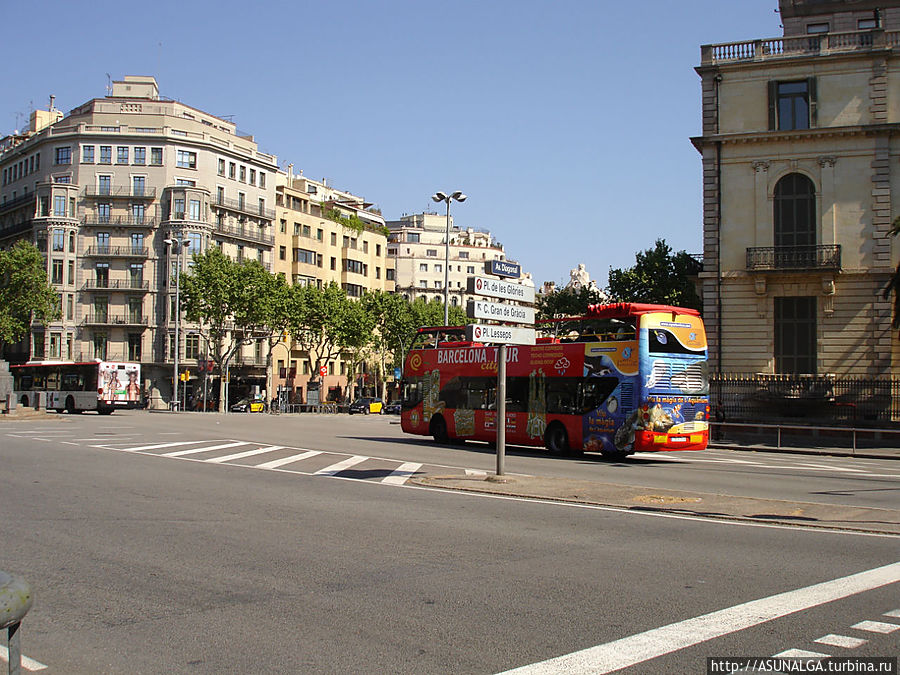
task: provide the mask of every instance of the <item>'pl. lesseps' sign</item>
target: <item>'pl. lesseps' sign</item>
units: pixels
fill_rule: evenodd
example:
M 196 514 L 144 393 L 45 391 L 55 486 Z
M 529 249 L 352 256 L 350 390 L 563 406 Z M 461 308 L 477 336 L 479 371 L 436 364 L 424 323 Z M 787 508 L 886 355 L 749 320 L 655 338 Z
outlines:
M 490 343 L 523 345 L 530 344 L 535 344 L 535 328 L 514 327 L 501 325 L 469 324 L 466 328 L 466 337 L 469 341 Z

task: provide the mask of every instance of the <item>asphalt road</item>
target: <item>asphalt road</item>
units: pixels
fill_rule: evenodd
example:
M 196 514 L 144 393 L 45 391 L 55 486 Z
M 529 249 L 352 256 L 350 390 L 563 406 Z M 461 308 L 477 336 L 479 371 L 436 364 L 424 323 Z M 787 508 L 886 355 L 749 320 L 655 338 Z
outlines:
M 0 429 L 0 569 L 25 576 L 35 589 L 35 604 L 22 627 L 22 652 L 54 673 L 392 672 L 397 673 L 490 673 L 538 663 L 582 650 L 583 672 L 664 673 L 704 673 L 708 656 L 769 656 L 793 649 L 847 656 L 895 656 L 900 633 L 899 538 L 724 522 L 414 488 L 403 482 L 412 470 L 451 474 L 493 470 L 493 454 L 473 448 L 437 448 L 419 438 L 404 438 L 388 417 L 116 414 L 108 418 L 88 415 L 4 423 Z M 565 460 L 514 449 L 507 461 L 508 471 L 713 491 L 871 506 L 894 503 L 900 481 L 892 460 L 779 456 L 711 451 L 680 460 L 657 458 L 612 464 L 593 460 Z M 578 672 L 571 662 L 550 661 L 529 672 Z M 865 642 L 854 647 L 829 645 L 815 640 L 835 635 Z M 746 617 L 772 616 L 762 624 Z

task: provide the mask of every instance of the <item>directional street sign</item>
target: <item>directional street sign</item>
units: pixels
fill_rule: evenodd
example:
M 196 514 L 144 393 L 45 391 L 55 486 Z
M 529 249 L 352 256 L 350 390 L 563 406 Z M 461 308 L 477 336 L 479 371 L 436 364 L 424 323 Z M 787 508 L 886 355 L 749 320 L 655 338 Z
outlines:
M 498 260 L 490 260 L 485 262 L 485 273 L 487 274 L 518 279 L 521 275 L 521 267 L 519 264 Z
M 466 336 L 468 341 L 504 344 L 511 344 L 522 345 L 535 343 L 535 330 L 531 328 L 526 328 L 496 325 L 474 324 L 466 326 Z
M 529 324 L 534 324 L 535 318 L 535 310 L 531 307 L 480 300 L 468 301 L 467 310 L 467 316 L 471 318 L 486 319 L 505 322 Z
M 535 291 L 534 287 L 487 277 L 469 277 L 467 281 L 467 293 L 490 297 L 514 300 L 527 304 L 535 303 Z

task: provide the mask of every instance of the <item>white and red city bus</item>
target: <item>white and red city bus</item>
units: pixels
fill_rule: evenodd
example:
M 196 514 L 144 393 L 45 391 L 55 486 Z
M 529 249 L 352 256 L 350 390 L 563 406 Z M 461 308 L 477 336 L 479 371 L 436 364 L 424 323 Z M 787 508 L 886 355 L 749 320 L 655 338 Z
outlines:
M 14 394 L 20 405 L 33 407 L 42 393 L 45 408 L 75 413 L 93 409 L 101 414 L 109 414 L 117 409 L 141 407 L 143 401 L 139 363 L 97 361 L 79 362 L 39 361 L 11 367 L 14 383 Z
M 538 328 L 544 335 L 532 346 L 508 346 L 507 355 L 506 442 L 511 444 L 542 445 L 557 453 L 597 452 L 614 459 L 639 451 L 700 450 L 707 446 L 709 418 L 707 344 L 703 322 L 696 310 L 661 305 L 620 303 L 590 306 L 587 316 L 539 322 Z M 465 341 L 443 342 L 432 339 L 431 344 L 412 349 L 405 360 L 401 421 L 404 432 L 433 436 L 438 443 L 460 438 L 493 442 L 496 436 L 497 347 Z M 454 329 L 422 329 L 419 335 L 428 338 Z

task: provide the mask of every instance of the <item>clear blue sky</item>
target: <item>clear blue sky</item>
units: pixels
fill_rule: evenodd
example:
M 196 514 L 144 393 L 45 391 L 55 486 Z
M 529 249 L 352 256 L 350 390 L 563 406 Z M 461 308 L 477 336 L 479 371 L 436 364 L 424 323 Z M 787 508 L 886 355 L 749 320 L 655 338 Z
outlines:
M 455 224 L 489 229 L 536 280 L 562 282 L 580 261 L 603 287 L 610 267 L 632 266 L 635 251 L 651 248 L 656 238 L 664 238 L 677 250 L 701 252 L 701 164 L 689 138 L 700 133 L 699 45 L 781 35 L 777 0 L 544 0 L 488 0 L 445 2 L 422 0 L 347 0 L 272 2 L 165 0 L 149 3 L 47 1 L 39 5 L 3 0 L 5 72 L 0 100 L 0 135 L 25 125 L 31 108 L 46 108 L 50 93 L 64 112 L 106 92 L 107 76 L 154 75 L 163 94 L 219 116 L 232 116 L 239 129 L 254 134 L 262 150 L 276 154 L 282 167 L 288 164 L 378 204 L 387 220 L 433 208 L 431 193 L 461 189 L 470 199 L 451 208 Z

